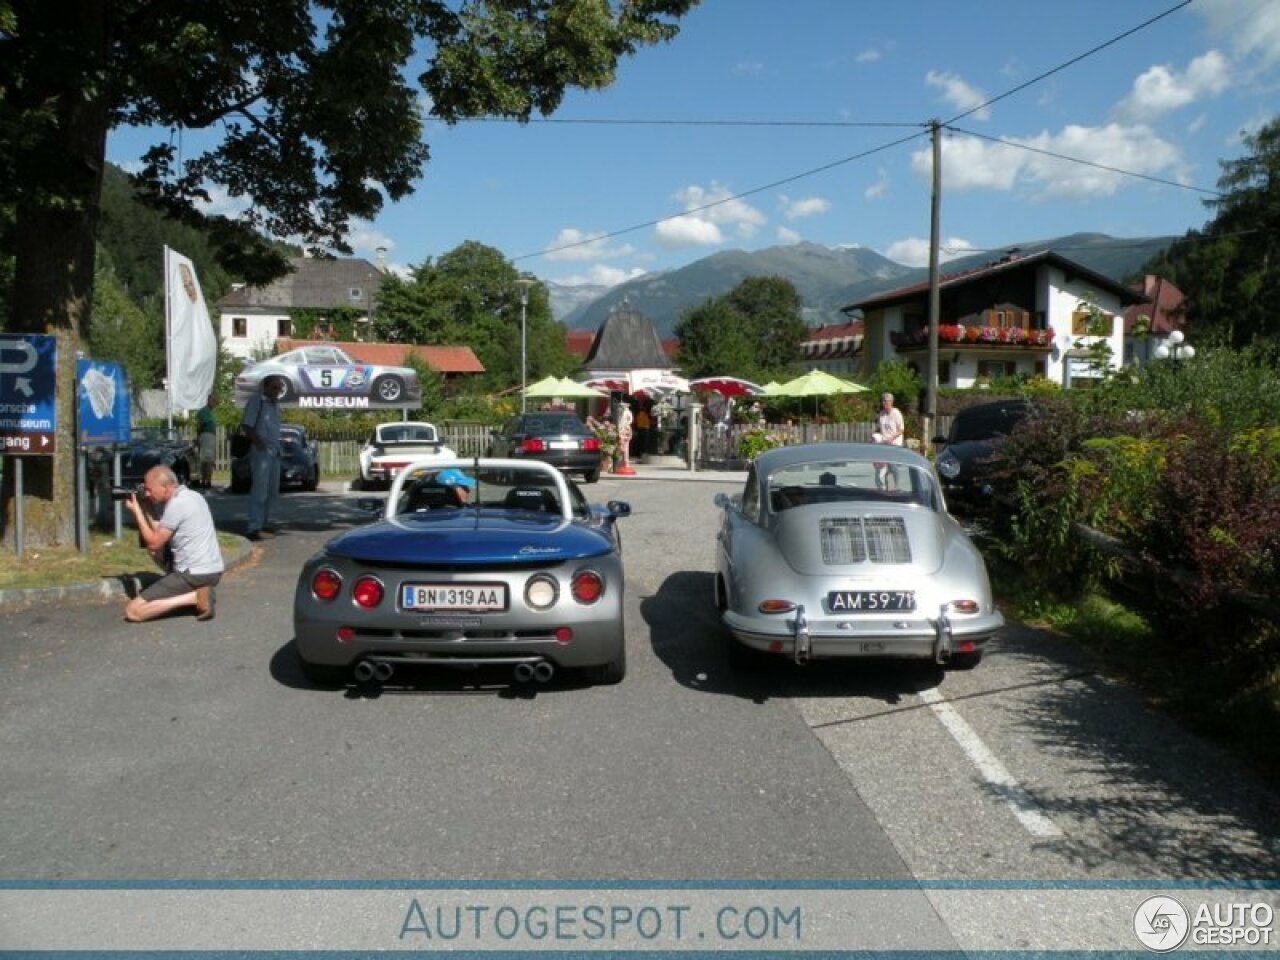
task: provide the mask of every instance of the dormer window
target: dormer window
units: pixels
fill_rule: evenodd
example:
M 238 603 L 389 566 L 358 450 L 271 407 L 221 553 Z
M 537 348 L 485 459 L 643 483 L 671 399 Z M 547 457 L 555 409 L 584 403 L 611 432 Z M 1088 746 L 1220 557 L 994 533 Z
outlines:
M 354 302 L 362 301 L 364 298 L 364 294 L 362 289 L 357 287 L 353 287 L 349 289 L 349 299 Z

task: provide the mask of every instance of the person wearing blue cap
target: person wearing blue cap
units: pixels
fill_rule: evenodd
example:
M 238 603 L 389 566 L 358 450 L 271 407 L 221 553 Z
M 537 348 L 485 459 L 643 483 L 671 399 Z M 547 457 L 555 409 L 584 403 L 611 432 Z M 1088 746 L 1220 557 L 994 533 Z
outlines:
M 465 506 L 468 502 L 470 492 L 475 485 L 474 479 L 455 468 L 447 468 L 436 475 L 434 481 L 437 486 L 448 487 L 456 501 L 458 506 Z

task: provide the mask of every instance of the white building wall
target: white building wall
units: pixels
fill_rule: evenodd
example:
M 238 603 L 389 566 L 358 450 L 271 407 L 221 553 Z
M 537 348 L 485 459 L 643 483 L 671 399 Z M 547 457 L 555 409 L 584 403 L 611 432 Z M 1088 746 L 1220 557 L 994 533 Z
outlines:
M 246 313 L 227 312 L 221 314 L 219 326 L 222 342 L 227 352 L 236 357 L 247 360 L 273 351 L 281 323 L 290 319 L 287 313 L 265 315 Z M 234 336 L 235 322 L 236 318 L 244 318 L 246 334 L 240 337 Z
M 1068 282 L 1062 270 L 1056 267 L 1042 266 L 1039 271 L 1038 297 L 1046 297 L 1044 304 L 1037 303 L 1037 309 L 1045 309 L 1048 324 L 1055 332 L 1053 347 L 1049 355 L 1046 378 L 1064 386 L 1068 386 L 1072 375 L 1079 377 L 1083 371 L 1069 369 L 1069 352 L 1079 348 L 1086 348 L 1100 340 L 1105 340 L 1110 347 L 1111 355 L 1108 366 L 1116 370 L 1122 365 L 1124 348 L 1123 309 L 1116 294 L 1099 292 L 1084 281 L 1077 279 Z M 1112 319 L 1110 333 L 1107 337 L 1072 335 L 1072 316 L 1079 308 L 1081 301 L 1091 302 Z

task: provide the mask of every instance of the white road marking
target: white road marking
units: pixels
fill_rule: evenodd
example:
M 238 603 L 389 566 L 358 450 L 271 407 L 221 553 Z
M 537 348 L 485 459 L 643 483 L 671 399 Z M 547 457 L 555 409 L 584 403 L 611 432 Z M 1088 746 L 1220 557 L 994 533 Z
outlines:
M 956 710 L 936 689 L 919 690 L 919 696 L 927 704 L 993 789 L 1010 807 L 1014 815 L 1032 835 L 1042 837 L 1059 837 L 1063 833 L 1048 817 L 1034 800 L 1009 772 Z

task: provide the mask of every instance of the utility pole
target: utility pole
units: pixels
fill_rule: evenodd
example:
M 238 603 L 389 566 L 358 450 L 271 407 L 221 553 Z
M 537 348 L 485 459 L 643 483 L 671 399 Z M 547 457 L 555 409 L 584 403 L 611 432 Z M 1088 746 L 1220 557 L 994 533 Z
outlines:
M 937 397 L 939 378 L 939 334 L 940 312 L 939 267 L 941 180 L 940 123 L 935 119 L 930 122 L 932 153 L 931 221 L 929 259 L 928 348 L 926 378 L 926 406 L 923 418 L 922 452 L 927 454 L 931 449 L 934 426 L 937 418 Z

